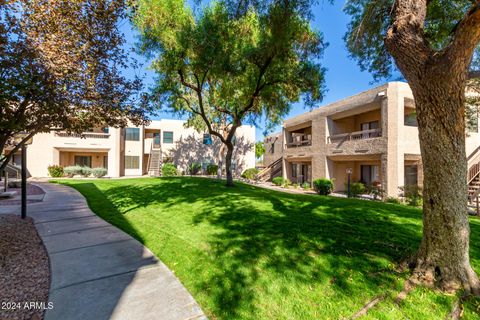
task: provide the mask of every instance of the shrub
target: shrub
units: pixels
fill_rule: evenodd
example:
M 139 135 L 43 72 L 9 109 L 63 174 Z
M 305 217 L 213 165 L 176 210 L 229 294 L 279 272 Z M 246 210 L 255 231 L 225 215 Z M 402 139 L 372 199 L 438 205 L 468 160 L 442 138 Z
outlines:
M 108 172 L 106 168 L 100 167 L 92 169 L 92 175 L 97 178 L 99 178 L 104 177 L 107 173 Z
M 291 183 L 289 179 L 286 179 L 282 177 L 276 177 L 272 179 L 272 183 L 278 186 L 281 186 L 285 188 L 289 186 Z
M 92 169 L 89 167 L 81 167 L 81 169 L 80 173 L 83 177 L 87 177 L 91 175 L 92 173 Z
M 56 165 L 50 165 L 52 166 L 48 166 L 48 171 L 50 176 L 56 178 L 65 176 L 64 175 L 64 170 L 62 166 Z
M 300 186 L 304 189 L 310 189 L 310 183 L 306 182 L 305 182 Z
M 162 176 L 168 177 L 171 176 L 177 176 L 178 173 L 177 170 L 176 166 L 172 163 L 164 163 L 162 167 Z
M 202 167 L 203 166 L 199 163 L 191 163 L 188 169 L 190 175 L 195 175 L 199 173 Z
M 259 170 L 255 168 L 249 168 L 251 169 L 247 169 L 242 173 L 241 177 L 249 180 L 253 180 L 255 179 L 257 174 L 258 174 Z
M 291 182 L 287 179 L 282 178 L 284 177 L 276 177 L 272 179 L 272 183 L 276 185 L 277 186 L 288 186 L 290 183 Z
M 208 175 L 216 175 L 218 171 L 218 165 L 212 164 L 208 164 L 206 170 Z
M 387 197 L 385 200 L 386 203 L 400 204 L 400 200 L 398 198 L 392 197 Z
M 422 189 L 417 185 L 406 185 L 402 187 L 399 188 L 403 191 L 407 204 L 411 206 L 421 206 L 423 203 L 422 193 Z
M 333 190 L 334 185 L 332 180 L 324 178 L 320 178 L 313 181 L 313 184 L 315 191 L 321 195 L 329 195 Z
M 381 199 L 383 199 L 385 195 L 385 190 L 383 189 L 379 186 L 372 188 L 370 193 L 373 197 L 374 200 Z
M 350 196 L 354 197 L 358 197 L 360 195 L 365 193 L 365 186 L 363 183 L 359 182 L 355 182 L 351 184 L 350 189 Z
M 292 186 L 293 188 L 298 189 L 299 188 L 299 184 L 297 183 L 293 183 Z
M 69 166 L 64 168 L 64 172 L 67 177 L 71 177 L 70 178 L 76 175 L 81 175 L 82 171 L 82 167 L 77 165 L 78 166 Z
M 380 183 L 378 182 L 374 182 L 370 185 L 366 186 L 365 187 L 367 193 L 372 195 L 374 200 L 381 199 L 383 199 L 385 195 L 385 190 L 383 189 L 382 188 Z

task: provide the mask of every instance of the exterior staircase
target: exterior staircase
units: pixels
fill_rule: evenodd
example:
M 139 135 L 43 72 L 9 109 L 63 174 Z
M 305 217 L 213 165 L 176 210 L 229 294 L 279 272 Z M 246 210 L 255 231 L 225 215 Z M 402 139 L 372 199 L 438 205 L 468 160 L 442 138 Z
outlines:
M 468 164 L 467 180 L 468 188 L 468 203 L 470 208 L 475 210 L 477 215 L 480 215 L 480 199 L 479 201 L 480 195 L 480 147 L 471 153 L 471 155 L 467 158 Z
M 258 181 L 270 181 L 274 178 L 281 175 L 282 173 L 282 158 L 279 158 L 268 166 L 266 167 L 258 173 L 256 177 Z
M 148 160 L 148 174 L 151 176 L 161 176 L 161 169 L 163 160 L 162 159 L 162 151 L 160 146 L 156 145 L 154 147 L 154 143 L 152 143 Z
M 21 177 L 21 168 L 15 165 L 11 164 L 7 164 L 5 171 L 7 174 L 9 178 L 13 178 L 20 179 Z

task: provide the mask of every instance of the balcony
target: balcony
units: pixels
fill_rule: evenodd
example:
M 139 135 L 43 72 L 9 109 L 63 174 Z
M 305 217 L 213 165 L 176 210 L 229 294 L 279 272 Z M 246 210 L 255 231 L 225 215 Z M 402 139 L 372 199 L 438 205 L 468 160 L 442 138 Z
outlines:
M 311 135 L 293 135 L 292 137 L 292 141 L 287 143 L 286 144 L 286 148 L 296 148 L 300 147 L 311 146 L 312 142 L 312 140 Z
M 379 129 L 372 129 L 348 133 L 336 134 L 328 137 L 327 154 L 329 156 L 357 155 L 364 154 L 381 154 L 385 152 L 387 147 L 386 139 L 382 135 L 382 131 Z
M 69 138 L 77 138 L 96 139 L 108 139 L 110 136 L 110 134 L 104 133 L 86 132 L 81 134 L 71 133 L 61 132 L 57 132 L 54 134 L 58 137 Z
M 378 128 L 379 129 L 373 129 L 348 133 L 339 134 L 328 137 L 328 143 L 342 143 L 346 141 L 359 140 L 367 139 L 376 138 L 382 137 L 382 130 Z

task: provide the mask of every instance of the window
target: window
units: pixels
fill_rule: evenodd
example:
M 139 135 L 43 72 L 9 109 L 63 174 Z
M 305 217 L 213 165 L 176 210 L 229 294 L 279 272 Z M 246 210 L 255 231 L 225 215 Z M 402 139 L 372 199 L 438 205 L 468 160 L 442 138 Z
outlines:
M 404 125 L 406 126 L 410 126 L 417 127 L 418 125 L 417 120 L 416 113 L 409 113 L 411 114 L 406 114 L 404 118 Z
M 104 127 L 103 129 L 102 127 L 102 132 L 106 134 L 110 133 L 109 132 L 109 127 Z
M 212 138 L 210 134 L 203 134 L 203 144 L 206 145 L 212 145 Z
M 173 142 L 173 132 L 164 131 L 163 134 L 163 143 L 165 143 L 172 144 Z
M 140 129 L 138 128 L 126 128 L 125 131 L 125 140 L 128 141 L 140 141 Z
M 417 185 L 418 183 L 418 169 L 417 165 L 406 165 L 405 168 L 405 185 Z
M 125 156 L 125 169 L 139 169 L 139 156 Z
M 271 154 L 274 154 L 275 152 L 275 143 L 272 143 L 271 146 L 270 150 Z
M 106 169 L 108 169 L 108 156 L 104 156 L 103 159 L 103 167 Z
M 361 182 L 365 184 L 366 185 L 370 185 L 374 182 L 379 180 L 379 166 L 377 165 L 361 165 Z
M 91 167 L 92 156 L 76 156 L 78 155 L 74 156 L 74 164 L 79 166 L 86 167 Z

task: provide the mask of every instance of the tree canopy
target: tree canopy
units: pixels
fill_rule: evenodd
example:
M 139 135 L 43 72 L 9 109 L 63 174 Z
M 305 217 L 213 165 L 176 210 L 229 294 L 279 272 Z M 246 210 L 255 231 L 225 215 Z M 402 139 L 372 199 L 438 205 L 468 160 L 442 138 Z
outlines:
M 152 92 L 152 100 L 157 106 L 189 117 L 188 124 L 200 130 L 205 130 L 224 143 L 227 149 L 226 166 L 228 184 L 232 184 L 229 159 L 233 149 L 232 140 L 238 127 L 245 123 L 254 123 L 263 115 L 270 125 L 278 123 L 289 111 L 292 103 L 302 98 L 309 107 L 321 101 L 324 88 L 324 69 L 318 64 L 325 47 L 321 33 L 311 29 L 309 19 L 303 8 L 304 1 L 239 2 L 227 1 L 210 2 L 199 12 L 194 12 L 187 2 L 182 0 L 140 0 L 136 9 L 135 23 L 142 34 L 141 49 L 147 56 L 153 58 L 152 67 L 157 72 L 157 80 Z
M 395 17 L 393 13 L 395 0 L 379 0 L 375 1 L 361 0 L 349 0 L 343 10 L 352 18 L 348 26 L 348 30 L 344 38 L 352 57 L 357 60 L 360 67 L 363 71 L 368 70 L 378 80 L 389 78 L 398 71 L 394 59 L 387 49 L 384 39 L 389 29 L 395 21 Z M 430 0 L 425 13 L 425 19 L 422 27 L 423 41 L 433 50 L 438 51 L 445 50 L 451 43 L 458 25 L 468 11 L 472 9 L 472 5 L 476 1 L 464 0 Z M 472 78 L 480 69 L 480 47 L 478 47 L 470 65 Z
M 257 159 L 261 158 L 264 155 L 265 151 L 265 147 L 263 141 L 257 141 L 255 145 L 255 154 Z
M 125 1 L 92 0 L 68 0 L 43 1 L 11 0 L 13 1 L 0 1 L 0 155 L 9 144 L 14 148 L 12 154 L 23 144 L 12 145 L 14 137 L 22 132 L 28 133 L 23 142 L 38 132 L 46 132 L 52 130 L 66 130 L 80 133 L 95 126 L 125 126 L 128 120 L 138 123 L 144 121 L 146 110 L 135 103 L 141 84 L 140 79 L 129 79 L 122 75 L 122 71 L 129 66 L 131 61 L 123 47 L 124 37 L 118 27 L 120 22 L 127 18 L 127 7 Z M 0 169 L 5 167 L 8 157 L 1 164 Z

